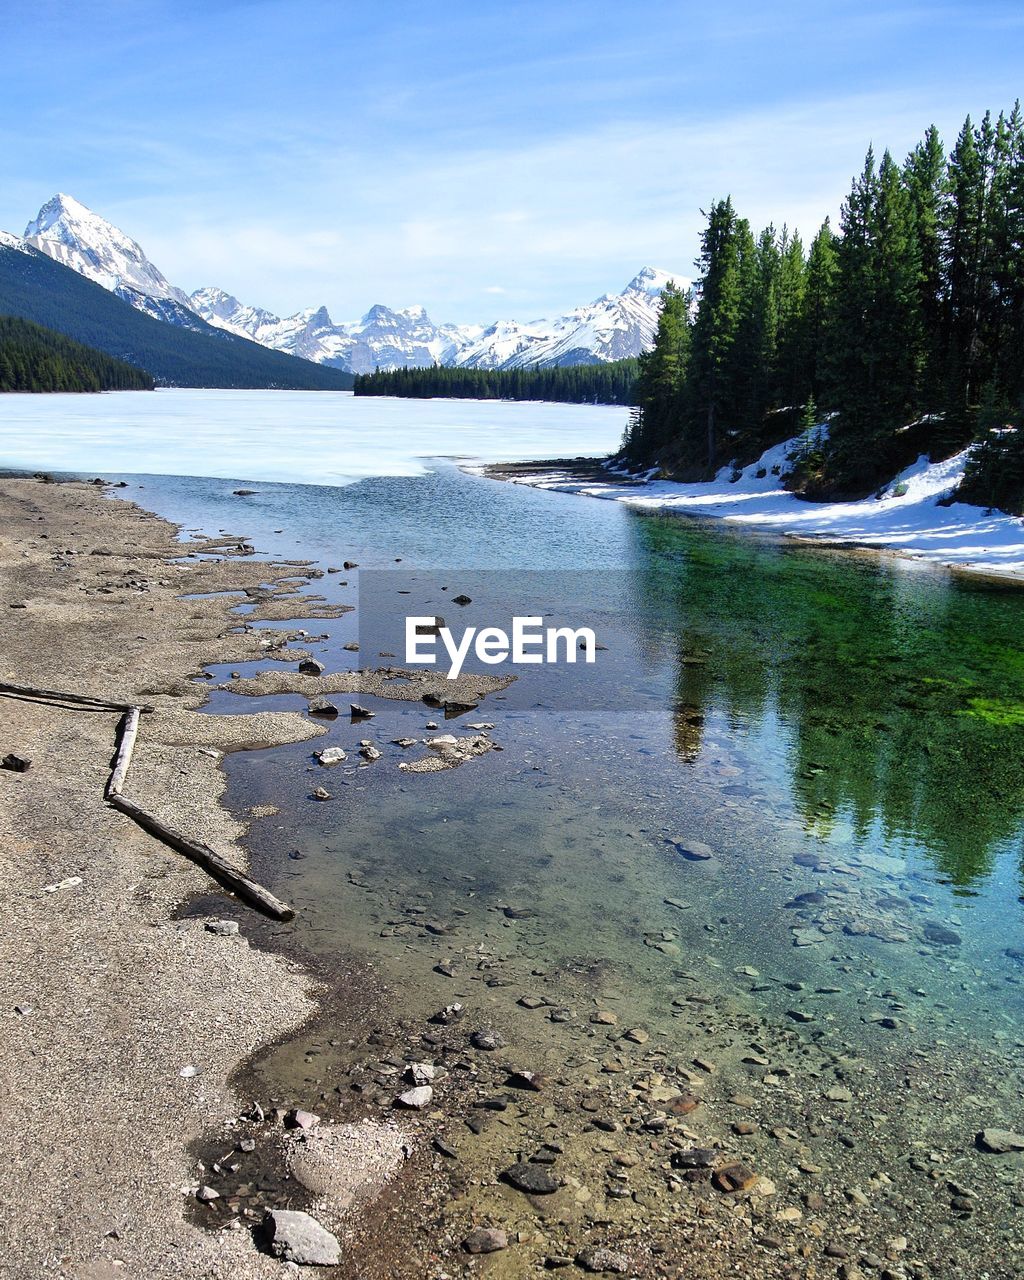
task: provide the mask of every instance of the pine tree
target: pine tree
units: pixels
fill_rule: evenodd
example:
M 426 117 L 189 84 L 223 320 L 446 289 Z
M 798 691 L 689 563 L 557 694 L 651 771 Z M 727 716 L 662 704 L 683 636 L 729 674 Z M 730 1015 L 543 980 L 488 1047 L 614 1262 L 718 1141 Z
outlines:
M 713 204 L 702 239 L 698 265 L 700 269 L 700 300 L 693 329 L 691 364 L 692 408 L 704 430 L 705 464 L 709 472 L 717 465 L 723 417 L 736 402 L 736 392 L 728 378 L 735 370 L 732 358 L 742 314 L 742 293 L 740 244 L 750 236 L 749 226 L 737 218 L 730 198 Z

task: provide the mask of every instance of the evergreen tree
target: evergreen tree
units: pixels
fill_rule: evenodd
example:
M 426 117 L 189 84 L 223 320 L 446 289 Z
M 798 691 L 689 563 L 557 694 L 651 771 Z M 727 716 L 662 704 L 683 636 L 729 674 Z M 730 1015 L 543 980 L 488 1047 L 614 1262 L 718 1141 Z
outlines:
M 701 276 L 700 299 L 693 329 L 690 380 L 692 410 L 704 432 L 704 460 L 708 471 L 717 465 L 723 419 L 739 398 L 729 379 L 736 371 L 733 353 L 742 318 L 742 278 L 740 245 L 750 237 L 749 225 L 737 219 L 731 198 L 713 204 L 702 239 L 698 264 Z

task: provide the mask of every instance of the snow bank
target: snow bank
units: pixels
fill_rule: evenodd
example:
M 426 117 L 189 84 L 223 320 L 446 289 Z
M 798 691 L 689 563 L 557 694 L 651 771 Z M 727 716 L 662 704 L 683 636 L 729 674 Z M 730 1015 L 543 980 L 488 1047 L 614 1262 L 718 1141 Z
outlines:
M 558 474 L 539 475 L 526 481 L 540 487 L 622 502 L 634 508 L 709 517 L 792 536 L 890 549 L 918 559 L 977 572 L 1024 578 L 1024 519 L 963 503 L 941 506 L 937 503 L 956 489 L 963 475 L 969 450 L 935 464 L 923 456 L 896 477 L 881 498 L 829 503 L 807 503 L 786 490 L 781 482 L 796 444 L 795 438 L 766 451 L 758 461 L 743 469 L 735 481 L 732 467 L 722 468 L 711 483 L 679 483 L 648 478 L 637 485 L 576 483 Z

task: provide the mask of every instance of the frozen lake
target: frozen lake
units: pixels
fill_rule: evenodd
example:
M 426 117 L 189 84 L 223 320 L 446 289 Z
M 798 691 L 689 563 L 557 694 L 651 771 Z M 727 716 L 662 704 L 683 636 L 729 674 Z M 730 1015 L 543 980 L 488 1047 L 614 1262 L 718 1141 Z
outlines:
M 465 401 L 356 397 L 348 393 L 166 389 L 153 392 L 0 396 L 0 467 L 68 471 L 202 476 L 228 479 L 342 485 L 373 475 L 419 475 L 430 457 L 494 461 L 605 454 L 618 447 L 629 411 L 621 407 L 523 402 Z

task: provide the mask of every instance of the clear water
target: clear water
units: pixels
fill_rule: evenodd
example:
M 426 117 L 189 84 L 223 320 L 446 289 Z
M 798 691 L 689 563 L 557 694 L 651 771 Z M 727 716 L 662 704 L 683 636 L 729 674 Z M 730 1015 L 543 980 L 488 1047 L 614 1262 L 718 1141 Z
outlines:
M 537 912 L 515 930 L 526 973 L 533 958 L 566 970 L 599 962 L 606 980 L 652 1010 L 665 1002 L 681 965 L 723 967 L 733 987 L 750 987 L 744 965 L 779 979 L 760 999 L 781 1014 L 793 1003 L 785 981 L 843 988 L 815 998 L 848 1032 L 863 1035 L 861 996 L 877 986 L 874 969 L 883 964 L 930 1037 L 1016 1035 L 1021 1011 L 1020 964 L 1005 952 L 1024 946 L 1021 873 L 1024 830 L 1024 595 L 1019 590 L 870 557 L 757 539 L 703 524 L 497 483 L 442 467 L 422 476 L 369 479 L 342 489 L 269 484 L 243 503 L 216 481 L 147 478 L 127 493 L 190 527 L 243 529 L 259 550 L 332 564 L 450 570 L 505 568 L 508 613 L 523 612 L 514 569 L 573 569 L 592 584 L 611 568 L 631 570 L 632 591 L 612 593 L 617 659 L 586 674 L 607 686 L 586 710 L 510 707 L 490 698 L 478 713 L 505 749 L 449 773 L 408 777 L 394 767 L 403 754 L 389 739 L 423 736 L 429 708 L 377 699 L 371 728 L 338 724 L 316 746 L 374 738 L 386 755 L 375 767 L 330 773 L 340 803 L 312 805 L 309 743 L 237 758 L 228 766 L 237 802 L 278 804 L 282 814 L 255 827 L 253 841 L 262 869 L 302 909 L 295 931 L 314 949 L 358 942 L 375 956 L 408 964 L 408 937 L 380 938 L 381 922 L 428 889 L 434 914 L 469 911 L 459 935 L 491 929 L 496 902 Z M 367 660 L 340 647 L 359 633 L 356 614 L 308 628 L 331 637 L 313 647 L 330 670 Z M 358 570 L 313 584 L 330 599 L 356 601 Z M 701 840 L 716 852 L 708 863 L 681 858 L 669 840 Z M 250 710 L 253 701 L 216 692 L 210 710 Z M 959 945 L 933 944 L 923 931 L 930 924 L 956 931 Z M 824 925 L 825 934 L 809 945 L 794 945 L 794 929 Z M 799 894 L 821 890 L 827 901 L 786 907 Z M 352 894 L 350 875 L 373 885 L 380 896 Z M 664 929 L 672 934 L 669 956 L 650 945 Z M 860 975 L 832 983 L 838 963 Z M 794 863 L 812 854 L 833 871 Z M 289 862 L 285 845 L 302 847 L 306 858 Z M 436 1000 L 444 985 L 428 982 L 424 998 Z

